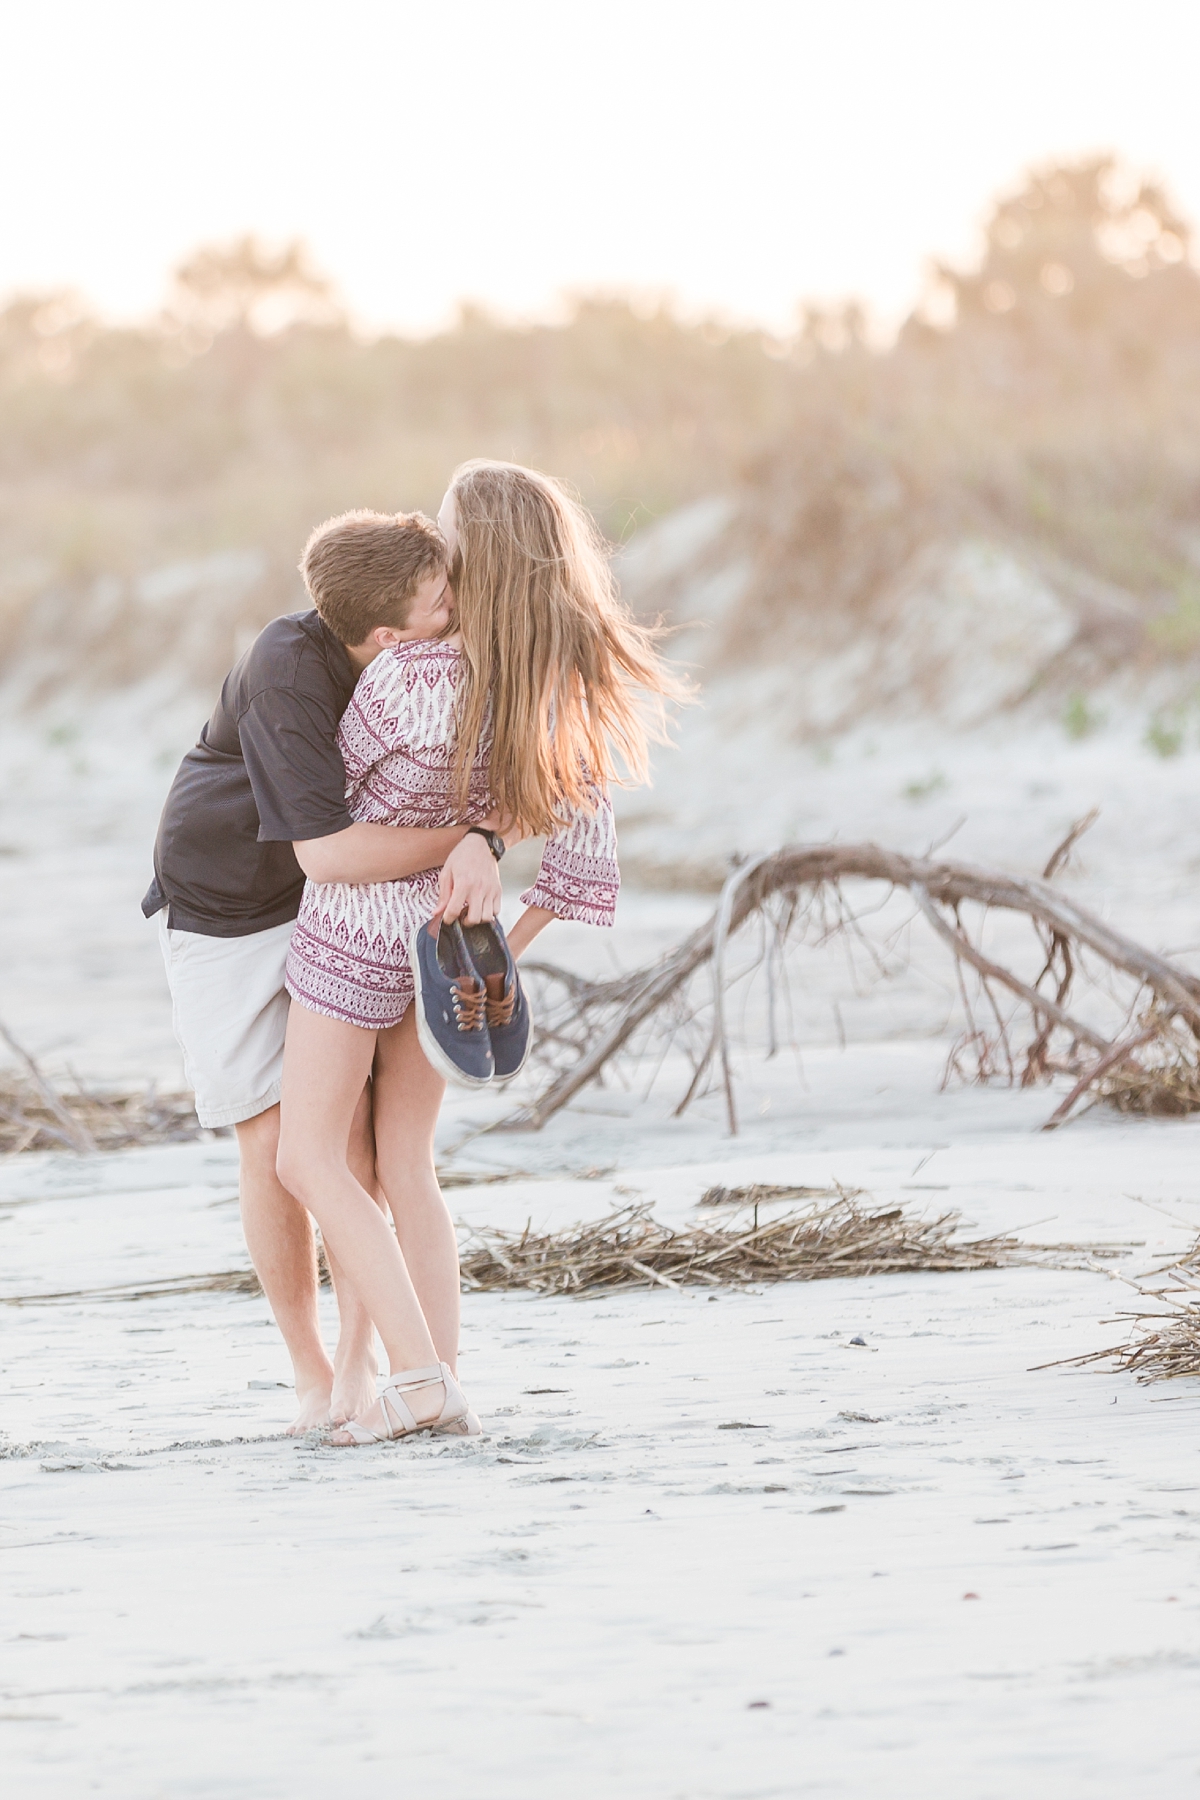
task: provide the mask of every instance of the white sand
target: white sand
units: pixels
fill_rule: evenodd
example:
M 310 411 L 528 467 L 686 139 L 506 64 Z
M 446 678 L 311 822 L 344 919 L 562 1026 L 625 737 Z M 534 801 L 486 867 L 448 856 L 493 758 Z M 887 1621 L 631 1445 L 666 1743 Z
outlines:
M 1062 1800 L 1194 1794 L 1200 1771 L 1191 1711 L 1200 1656 L 1200 1391 L 1193 1382 L 1146 1390 L 1111 1372 L 1030 1367 L 1116 1341 L 1129 1291 L 1104 1273 L 1023 1271 L 830 1282 L 707 1296 L 650 1292 L 572 1302 L 499 1295 L 465 1300 L 463 1376 L 487 1426 L 484 1441 L 339 1452 L 278 1437 L 289 1411 L 284 1352 L 261 1300 L 223 1295 L 2 1307 L 6 1379 L 0 1559 L 0 1761 L 7 1792 L 32 1797 L 444 1796 L 446 1800 L 815 1796 Z M 837 1179 L 919 1208 L 958 1207 L 983 1230 L 1023 1227 L 1036 1239 L 1139 1240 L 1129 1272 L 1190 1244 L 1200 1226 L 1200 1122 L 1123 1123 L 1096 1113 L 1050 1137 L 1034 1130 L 1054 1103 L 1046 1092 L 937 1091 L 954 997 L 943 966 L 919 952 L 912 973 L 855 994 L 843 968 L 813 957 L 800 1000 L 805 1059 L 742 1063 L 743 1136 L 731 1142 L 715 1099 L 673 1121 L 683 1068 L 669 1062 L 650 1097 L 594 1089 L 538 1136 L 473 1136 L 497 1108 L 469 1096 L 448 1106 L 441 1138 L 457 1169 L 523 1169 L 523 1180 L 453 1192 L 463 1219 L 568 1223 L 641 1195 L 678 1220 L 712 1181 Z M 135 913 L 158 794 L 150 777 L 120 786 L 119 752 L 77 786 L 10 744 L 1 1011 L 52 1064 L 115 1079 L 176 1069 L 152 934 Z M 28 1295 L 243 1265 L 231 1144 L 217 1141 L 105 1158 L 23 1157 L 0 1168 L 1 1292 Z M 992 808 L 998 861 L 1057 825 L 1111 775 L 1121 816 L 1077 890 L 1162 945 L 1200 941 L 1187 855 L 1169 852 L 1197 759 L 1144 767 L 1142 788 L 1086 745 L 1040 815 L 1014 791 Z M 687 930 L 706 902 L 630 897 L 614 953 L 630 961 Z M 885 816 L 888 789 L 836 770 L 842 835 Z M 555 952 L 605 960 L 608 949 L 564 930 Z M 840 997 L 851 1048 L 836 1049 L 831 1006 Z M 1152 861 L 1132 864 L 1139 807 Z M 901 808 L 895 843 L 927 829 Z
M 1029 1373 L 1031 1365 L 1112 1342 L 1123 1290 L 1104 1274 L 1027 1271 L 840 1281 L 720 1295 L 637 1293 L 588 1301 L 467 1297 L 462 1368 L 489 1433 L 484 1441 L 339 1452 L 274 1436 L 288 1415 L 285 1357 L 261 1300 L 222 1296 L 6 1308 L 3 1756 L 19 1794 L 144 1796 L 429 1795 L 1126 1795 L 1148 1774 L 1163 1795 L 1195 1791 L 1191 1706 L 1200 1651 L 1195 1545 L 1200 1525 L 1200 1400 L 1191 1384 L 1150 1390 L 1094 1369 Z M 1189 1243 L 1200 1220 L 1193 1172 L 1200 1125 L 1085 1122 L 1051 1138 L 1031 1133 L 1046 1096 L 978 1092 L 930 1101 L 935 1047 L 908 1046 L 810 1058 L 810 1094 L 782 1120 L 783 1094 L 735 1147 L 712 1125 L 564 1116 L 538 1138 L 485 1139 L 488 1163 L 531 1166 L 530 1180 L 455 1192 L 460 1215 L 511 1223 L 595 1216 L 636 1189 L 676 1219 L 713 1179 L 842 1180 L 915 1206 L 958 1205 L 985 1230 L 1039 1221 L 1032 1238 L 1144 1239 L 1129 1268 Z M 4 1291 L 33 1293 L 241 1265 L 231 1148 L 221 1143 L 100 1159 L 28 1158 L 3 1170 Z M 549 1172 L 608 1155 L 614 1175 L 575 1182 Z

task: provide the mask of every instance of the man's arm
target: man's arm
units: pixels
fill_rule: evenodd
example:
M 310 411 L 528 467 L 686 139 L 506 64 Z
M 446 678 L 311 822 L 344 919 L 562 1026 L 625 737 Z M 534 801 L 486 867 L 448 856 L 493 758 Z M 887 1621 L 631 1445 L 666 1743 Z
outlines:
M 303 873 L 316 883 L 341 882 L 357 885 L 398 880 L 431 868 L 440 867 L 466 834 L 466 826 L 457 825 L 444 828 L 409 828 L 373 823 L 358 822 L 325 836 L 293 841 L 293 848 Z

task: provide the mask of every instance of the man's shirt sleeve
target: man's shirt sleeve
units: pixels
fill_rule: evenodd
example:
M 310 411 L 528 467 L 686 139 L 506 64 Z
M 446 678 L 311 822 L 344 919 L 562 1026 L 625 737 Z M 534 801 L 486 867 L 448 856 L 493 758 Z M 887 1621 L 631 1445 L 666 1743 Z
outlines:
M 306 840 L 331 835 L 353 824 L 345 799 L 346 774 L 336 740 L 337 720 L 318 700 L 290 688 L 270 688 L 255 696 L 239 721 L 239 739 L 260 822 L 258 836 L 260 842 Z

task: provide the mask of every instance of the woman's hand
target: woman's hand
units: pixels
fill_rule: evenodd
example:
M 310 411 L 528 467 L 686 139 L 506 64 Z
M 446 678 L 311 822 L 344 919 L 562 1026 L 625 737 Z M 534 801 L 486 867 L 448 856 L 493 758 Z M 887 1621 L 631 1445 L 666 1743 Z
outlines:
M 441 870 L 438 887 L 438 909 L 431 924 L 451 923 L 460 918 L 468 925 L 491 920 L 499 915 L 503 896 L 499 866 L 484 838 L 472 831 L 449 854 Z

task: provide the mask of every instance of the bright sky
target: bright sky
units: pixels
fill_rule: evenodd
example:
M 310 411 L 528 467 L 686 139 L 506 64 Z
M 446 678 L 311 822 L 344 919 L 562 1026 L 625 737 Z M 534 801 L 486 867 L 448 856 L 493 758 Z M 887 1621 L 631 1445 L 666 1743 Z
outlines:
M 199 243 L 254 230 L 273 240 L 301 234 L 363 322 L 422 329 L 444 322 L 459 297 L 478 298 L 510 313 L 546 312 L 563 289 L 600 286 L 670 291 L 686 305 L 785 325 L 798 297 L 864 296 L 881 316 L 896 317 L 915 297 L 925 258 L 969 256 L 988 199 L 1032 162 L 1108 148 L 1165 179 L 1190 216 L 1200 221 L 1200 6 L 1193 0 L 685 0 L 6 0 L 0 15 L 0 291 L 75 285 L 116 317 L 148 312 L 162 296 L 169 267 Z

